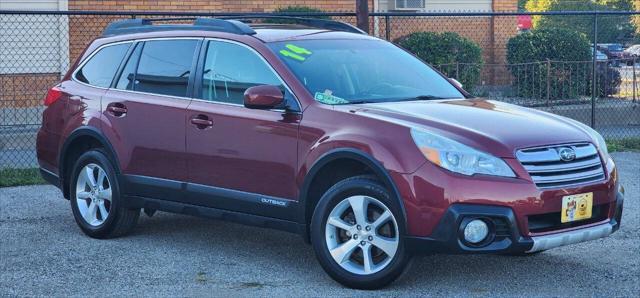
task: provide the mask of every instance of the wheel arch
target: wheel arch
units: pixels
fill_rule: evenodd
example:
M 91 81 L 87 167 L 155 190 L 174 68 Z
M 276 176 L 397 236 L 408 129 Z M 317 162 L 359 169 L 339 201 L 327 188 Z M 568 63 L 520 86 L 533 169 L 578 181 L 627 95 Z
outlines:
M 325 153 L 315 162 L 306 175 L 300 191 L 299 202 L 301 218 L 299 220 L 305 227 L 303 236 L 305 241 L 309 242 L 309 225 L 314 209 L 318 202 L 322 194 L 314 194 L 313 186 L 318 178 L 322 178 L 324 172 L 330 170 L 337 164 L 349 163 L 364 166 L 368 172 L 358 173 L 361 174 L 370 174 L 378 180 L 389 190 L 392 197 L 397 201 L 404 218 L 401 223 L 406 228 L 406 213 L 403 201 L 397 188 L 391 176 L 383 165 L 377 160 L 369 154 L 360 150 L 351 148 L 339 148 Z
M 69 186 L 67 182 L 71 169 L 72 171 L 73 166 L 67 164 L 74 156 L 77 157 L 88 150 L 95 148 L 101 148 L 105 150 L 116 171 L 117 174 L 121 173 L 116 152 L 113 147 L 104 134 L 94 127 L 88 126 L 76 128 L 66 139 L 61 148 L 59 158 L 59 174 L 61 189 L 65 198 L 69 199 Z

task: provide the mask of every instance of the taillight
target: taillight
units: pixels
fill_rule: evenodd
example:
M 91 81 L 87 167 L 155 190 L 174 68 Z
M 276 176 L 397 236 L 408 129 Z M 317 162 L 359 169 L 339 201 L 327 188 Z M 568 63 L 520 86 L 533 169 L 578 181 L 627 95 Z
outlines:
M 62 95 L 62 91 L 57 87 L 51 87 L 53 88 L 49 89 L 47 94 L 44 100 L 44 104 L 45 106 L 49 106 L 57 101 Z

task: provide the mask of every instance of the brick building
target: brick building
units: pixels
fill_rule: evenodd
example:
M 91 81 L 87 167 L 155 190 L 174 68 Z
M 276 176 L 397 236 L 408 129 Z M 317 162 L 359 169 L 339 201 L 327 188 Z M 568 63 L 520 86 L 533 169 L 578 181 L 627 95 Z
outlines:
M 129 16 L 86 16 L 16 15 L 12 16 L 1 16 L 4 29 L 0 33 L 0 44 L 6 45 L 0 49 L 0 57 L 4 58 L 0 66 L 0 107 L 26 107 L 39 105 L 48 86 L 54 84 L 80 54 L 89 41 L 99 35 L 106 24 L 113 20 Z M 0 0 L 0 10 L 60 10 L 79 11 L 88 10 L 113 11 L 239 12 L 270 12 L 278 8 L 293 5 L 309 6 L 329 12 L 354 12 L 356 0 L 182 0 L 27 0 Z M 389 23 L 392 40 L 415 31 L 456 32 L 477 42 L 483 49 L 483 58 L 486 64 L 500 64 L 505 62 L 506 44 L 509 38 L 517 34 L 517 17 L 412 17 L 408 18 L 393 18 Z M 517 0 L 369 0 L 369 10 L 374 11 L 493 11 L 517 11 Z M 483 84 L 504 84 L 509 81 L 508 73 L 503 67 L 489 67 L 483 71 Z M 371 21 L 371 33 L 384 38 L 386 30 L 384 20 L 378 18 Z M 339 20 L 355 23 L 355 18 L 350 17 Z

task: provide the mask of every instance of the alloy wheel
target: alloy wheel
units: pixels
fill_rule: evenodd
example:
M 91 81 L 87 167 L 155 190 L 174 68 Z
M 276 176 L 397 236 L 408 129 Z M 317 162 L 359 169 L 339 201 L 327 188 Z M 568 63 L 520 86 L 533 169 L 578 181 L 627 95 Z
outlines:
M 111 184 L 103 168 L 96 164 L 91 163 L 84 166 L 79 173 L 76 185 L 76 201 L 79 212 L 86 223 L 94 227 L 103 224 L 108 217 L 112 201 L 112 193 Z
M 363 275 L 373 274 L 386 268 L 393 259 L 397 251 L 399 243 L 399 235 L 397 222 L 389 208 L 376 199 L 368 196 L 357 195 L 346 198 L 336 205 L 328 216 L 325 228 L 326 245 L 334 261 L 344 269 L 354 274 Z

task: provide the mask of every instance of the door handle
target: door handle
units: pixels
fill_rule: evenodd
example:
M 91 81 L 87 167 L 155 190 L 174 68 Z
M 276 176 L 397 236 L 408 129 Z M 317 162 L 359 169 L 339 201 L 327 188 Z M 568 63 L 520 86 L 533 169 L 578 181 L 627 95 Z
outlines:
M 127 109 L 125 105 L 121 103 L 110 103 L 107 107 L 107 111 L 111 114 L 117 117 L 121 117 L 125 115 L 127 113 Z
M 195 125 L 198 129 L 205 129 L 213 126 L 213 121 L 209 119 L 209 117 L 205 115 L 198 115 L 193 118 L 191 118 L 191 123 Z

